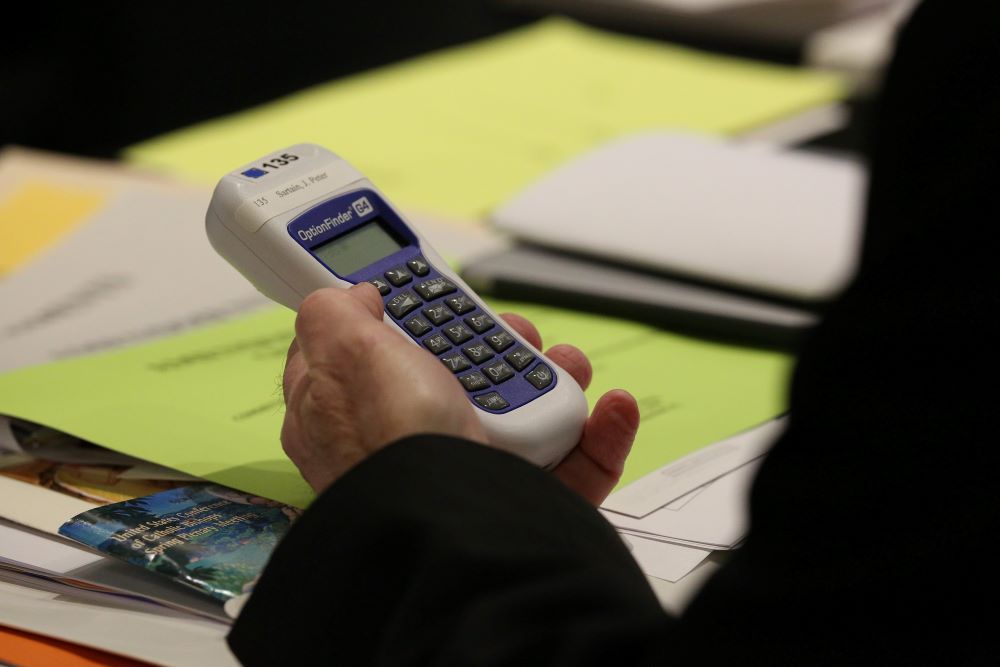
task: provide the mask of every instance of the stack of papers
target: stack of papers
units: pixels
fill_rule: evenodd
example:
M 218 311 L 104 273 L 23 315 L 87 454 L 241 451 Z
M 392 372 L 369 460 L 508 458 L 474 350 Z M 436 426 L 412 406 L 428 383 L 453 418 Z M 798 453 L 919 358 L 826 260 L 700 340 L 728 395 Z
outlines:
M 157 490 L 191 483 L 190 476 L 144 463 L 48 429 L 2 418 L 0 426 L 0 496 L 4 497 L 0 532 L 0 624 L 57 637 L 144 661 L 167 665 L 236 664 L 223 641 L 232 620 L 221 605 L 202 594 L 177 586 L 174 582 L 70 542 L 57 535 L 58 527 L 71 517 L 99 506 Z M 170 631 L 170 635 L 158 636 L 159 631 Z M 181 649 L 177 641 L 190 643 Z
M 602 515 L 623 535 L 645 574 L 676 583 L 715 551 L 727 551 L 739 546 L 749 529 L 749 491 L 763 456 L 783 431 L 787 417 L 781 417 L 756 426 L 671 463 L 612 494 L 601 508 Z M 741 460 L 746 462 L 733 468 Z
M 5 500 L 0 527 L 0 582 L 94 607 L 98 615 L 108 610 L 133 612 L 140 619 L 170 620 L 187 628 L 217 627 L 213 635 L 217 643 L 238 612 L 271 551 L 299 511 L 225 488 L 202 484 L 187 475 L 142 462 L 40 426 L 4 419 L 9 435 L 0 454 L 0 479 Z M 86 643 L 145 660 L 153 658 L 164 664 L 188 664 L 167 659 L 171 652 L 156 644 L 144 651 L 120 638 L 94 635 Z M 4 599 L 0 612 L 1 619 L 17 601 Z M 75 503 L 85 512 L 63 513 Z M 149 554 L 163 549 L 163 558 L 157 562 Z M 26 630 L 45 631 L 29 624 Z M 15 620 L 12 625 L 26 627 Z
M 10 211 L 10 199 L 18 202 L 17 216 L 0 229 L 8 238 L 34 237 L 36 228 L 48 229 L 48 221 L 67 213 L 51 210 L 50 193 L 70 189 L 100 203 L 42 250 L 23 248 L 17 257 L 6 243 L 9 263 L 36 260 L 1 281 L 3 310 L 0 314 L 0 371 L 91 353 L 170 334 L 272 305 L 216 255 L 205 239 L 204 216 L 211 195 L 203 188 L 190 187 L 103 164 L 69 160 L 62 163 L 49 156 L 17 150 L 4 153 L 0 165 L 0 193 L 10 193 L 0 206 Z M 102 180 L 95 175 L 109 172 L 114 175 Z M 79 181 L 87 176 L 85 191 Z
M 0 304 L 0 468 L 0 494 L 9 499 L 0 510 L 0 623 L 164 664 L 228 664 L 225 615 L 168 580 L 85 552 L 56 535 L 60 524 L 115 497 L 134 497 L 198 478 L 296 507 L 306 507 L 314 497 L 278 444 L 283 410 L 278 381 L 293 328 L 293 313 L 269 303 L 210 249 L 202 227 L 210 190 L 109 166 L 9 150 L 0 159 Z M 138 146 L 128 153 L 135 161 L 209 184 L 232 167 L 269 150 L 307 138 L 330 146 L 356 164 L 405 209 L 435 213 L 412 216 L 445 256 L 458 261 L 494 241 L 483 225 L 468 224 L 555 165 L 606 139 L 650 127 L 686 127 L 714 133 L 742 134 L 839 99 L 840 82 L 825 75 L 752 64 L 610 35 L 557 21 L 314 89 L 279 102 Z M 514 310 L 533 320 L 549 345 L 570 341 L 587 353 L 595 367 L 590 402 L 611 388 L 626 387 L 637 397 L 644 420 L 622 479 L 604 509 L 650 577 L 677 582 L 713 552 L 735 547 L 745 531 L 744 497 L 754 466 L 777 431 L 791 359 L 785 354 L 697 340 L 642 324 L 547 307 L 491 301 L 495 310 Z M 114 466 L 115 473 L 99 484 L 84 467 Z
M 237 667 L 239 663 L 229 650 L 224 639 L 230 626 L 214 621 L 191 616 L 181 617 L 159 613 L 148 613 L 136 609 L 108 604 L 96 604 L 83 598 L 40 589 L 34 587 L 0 582 L 0 625 L 58 638 L 159 665 L 183 667 Z
M 110 604 L 117 607 L 136 609 L 145 613 L 184 618 L 192 615 L 227 624 L 231 622 L 220 605 L 197 593 L 185 590 L 160 577 L 143 576 L 143 572 L 127 564 L 47 536 L 22 530 L 13 524 L 2 522 L 0 529 L 0 581 L 31 586 L 56 593 L 87 599 L 98 604 Z

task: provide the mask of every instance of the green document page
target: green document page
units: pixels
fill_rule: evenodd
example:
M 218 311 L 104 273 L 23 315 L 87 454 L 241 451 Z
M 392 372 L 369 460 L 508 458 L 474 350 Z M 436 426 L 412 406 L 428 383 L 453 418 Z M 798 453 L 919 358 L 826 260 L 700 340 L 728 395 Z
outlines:
M 297 506 L 309 504 L 312 494 L 282 450 L 278 439 L 283 412 L 280 380 L 285 354 L 293 332 L 293 313 L 279 307 L 132 348 L 22 369 L 0 377 L 0 413 L 36 421 L 114 449 L 220 483 Z M 594 364 L 594 380 L 588 396 L 592 404 L 603 391 L 617 387 L 628 389 L 639 399 L 643 420 L 622 484 L 636 479 L 688 453 L 783 412 L 790 359 L 782 354 L 702 342 L 629 322 L 537 306 L 491 302 L 499 311 L 516 311 L 534 320 L 548 345 L 569 341 L 586 351 Z
M 348 159 L 403 208 L 477 219 L 540 176 L 587 149 L 629 133 L 653 129 L 681 129 L 714 134 L 739 134 L 841 99 L 846 93 L 840 79 L 831 74 L 729 58 L 587 28 L 566 20 L 551 19 L 520 30 L 321 85 L 250 110 L 185 129 L 132 147 L 125 154 L 133 161 L 212 185 L 226 172 L 279 148 L 304 141 L 321 144 Z

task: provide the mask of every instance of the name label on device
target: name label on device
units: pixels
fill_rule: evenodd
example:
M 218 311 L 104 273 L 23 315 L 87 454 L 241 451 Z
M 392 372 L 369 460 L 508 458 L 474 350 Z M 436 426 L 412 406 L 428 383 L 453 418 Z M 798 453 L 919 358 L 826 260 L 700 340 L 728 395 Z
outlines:
M 324 187 L 327 183 L 351 179 L 354 174 L 353 170 L 344 162 L 332 164 L 295 178 L 294 180 L 287 180 L 274 187 L 263 188 L 242 203 L 236 211 L 234 217 L 237 223 L 248 232 L 255 233 L 269 220 L 281 214 L 317 199 L 329 195 L 329 189 Z

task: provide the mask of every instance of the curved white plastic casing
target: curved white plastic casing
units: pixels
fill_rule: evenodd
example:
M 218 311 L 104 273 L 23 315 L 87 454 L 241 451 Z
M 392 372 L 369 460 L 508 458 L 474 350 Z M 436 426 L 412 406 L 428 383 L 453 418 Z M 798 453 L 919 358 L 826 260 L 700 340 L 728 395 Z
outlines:
M 216 187 L 206 217 L 206 232 L 214 249 L 265 295 L 295 311 L 308 293 L 323 287 L 349 288 L 353 283 L 339 278 L 290 236 L 286 226 L 303 213 L 332 198 L 354 190 L 367 189 L 376 192 L 418 239 L 423 256 L 434 268 L 480 304 L 480 309 L 498 322 L 502 321 L 446 263 L 427 241 L 365 176 L 335 154 L 315 144 L 298 144 L 265 156 L 224 176 Z M 490 413 L 470 399 L 493 445 L 520 456 L 541 467 L 553 467 L 579 440 L 588 412 L 585 396 L 573 378 L 508 327 L 509 334 L 556 372 L 556 386 L 523 405 L 503 414 Z M 273 161 L 286 163 L 257 179 L 243 173 Z M 386 313 L 383 320 L 411 342 L 417 343 Z

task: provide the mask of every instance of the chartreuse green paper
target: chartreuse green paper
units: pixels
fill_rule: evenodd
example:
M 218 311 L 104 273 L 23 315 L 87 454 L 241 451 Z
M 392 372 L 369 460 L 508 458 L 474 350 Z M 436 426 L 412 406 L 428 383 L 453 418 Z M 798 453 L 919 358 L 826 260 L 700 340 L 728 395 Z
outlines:
M 635 396 L 640 408 L 640 429 L 617 489 L 694 451 L 777 416 L 786 410 L 788 381 L 794 359 L 778 352 L 715 343 L 679 335 L 638 323 L 541 306 L 490 301 L 494 309 L 515 311 L 531 319 L 542 333 L 545 347 L 560 343 L 574 344 L 586 353 L 593 366 L 593 382 L 586 393 L 591 407 L 604 392 L 617 388 L 626 389 Z
M 278 307 L 127 349 L 22 369 L 0 376 L 0 413 L 35 421 L 117 450 L 229 486 L 300 507 L 309 503 L 313 495 L 280 447 L 279 436 L 283 412 L 280 380 L 285 356 L 293 331 L 293 313 Z M 630 322 L 538 306 L 493 302 L 496 309 L 517 311 L 533 319 L 548 345 L 571 341 L 591 356 L 595 379 L 587 395 L 592 404 L 605 391 L 619 386 L 636 395 L 644 418 L 622 484 L 626 484 L 690 452 L 783 412 L 789 357 L 776 353 L 704 342 Z
M 831 74 L 717 56 L 656 42 L 599 31 L 561 19 L 551 19 L 523 29 L 321 85 L 268 104 L 144 142 L 125 151 L 132 161 L 213 185 L 224 173 L 282 147 L 305 141 L 322 145 L 346 158 L 402 207 L 462 218 L 478 218 L 561 163 L 597 145 L 629 133 L 654 129 L 683 129 L 703 133 L 736 135 L 842 98 L 846 91 L 840 79 Z

